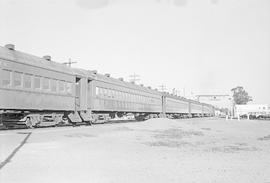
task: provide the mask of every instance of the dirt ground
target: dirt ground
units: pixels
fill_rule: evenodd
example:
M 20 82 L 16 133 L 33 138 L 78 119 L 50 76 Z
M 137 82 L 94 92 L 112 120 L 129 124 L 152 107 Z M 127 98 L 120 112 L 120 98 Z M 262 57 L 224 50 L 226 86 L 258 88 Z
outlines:
M 180 183 L 208 183 L 212 182 L 223 183 L 270 183 L 270 121 L 235 120 L 216 119 L 189 119 L 185 120 L 153 119 L 144 122 L 124 123 L 77 127 L 48 128 L 29 130 L 0 131 L 0 183 L 7 183 L 15 182 L 40 183 L 55 182 L 59 183 L 80 182 L 103 183 L 138 183 L 144 182 L 163 183 L 167 182 Z

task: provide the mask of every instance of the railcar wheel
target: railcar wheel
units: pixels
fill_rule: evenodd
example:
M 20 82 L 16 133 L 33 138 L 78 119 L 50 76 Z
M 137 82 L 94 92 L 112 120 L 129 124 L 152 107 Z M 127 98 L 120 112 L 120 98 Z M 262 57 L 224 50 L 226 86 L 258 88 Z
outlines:
M 27 118 L 25 123 L 27 128 L 33 128 L 32 122 L 31 122 L 30 118 Z

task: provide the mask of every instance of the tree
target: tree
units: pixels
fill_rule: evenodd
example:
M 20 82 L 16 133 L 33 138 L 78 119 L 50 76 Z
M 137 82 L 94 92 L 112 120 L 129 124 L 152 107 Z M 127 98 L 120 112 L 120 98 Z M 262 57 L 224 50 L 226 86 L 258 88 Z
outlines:
M 233 97 L 235 104 L 246 104 L 250 101 L 252 101 L 252 97 L 248 95 L 248 94 L 244 89 L 242 86 L 238 86 L 230 90 L 233 92 Z

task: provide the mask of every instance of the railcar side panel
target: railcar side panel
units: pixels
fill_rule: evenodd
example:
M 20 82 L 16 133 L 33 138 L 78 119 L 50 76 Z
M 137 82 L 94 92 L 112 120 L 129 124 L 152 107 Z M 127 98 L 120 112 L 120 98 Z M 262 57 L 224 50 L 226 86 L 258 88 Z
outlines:
M 93 100 L 92 104 L 91 109 L 97 111 L 109 111 L 132 112 L 147 112 L 162 113 L 162 107 L 161 96 L 153 93 L 147 92 L 132 88 L 120 86 L 112 82 L 106 82 L 99 80 L 94 80 L 92 85 L 93 89 L 92 100 Z
M 30 64 L 25 61 L 20 63 L 20 59 L 24 56 L 13 57 L 14 60 L 9 60 L 0 55 L 0 109 L 28 110 L 55 110 L 59 111 L 68 110 L 74 110 L 75 106 L 74 101 L 74 87 L 75 79 L 71 72 L 65 71 L 58 69 L 52 70 L 52 68 L 47 69 L 44 67 L 40 67 Z M 54 63 L 49 63 L 49 61 L 45 61 L 49 65 Z M 1 48 L 1 53 L 3 53 L 3 48 Z M 9 52 L 16 52 L 14 51 L 6 51 Z M 10 59 L 12 58 L 10 55 Z
M 166 104 L 166 113 L 175 113 L 188 114 L 188 111 L 189 105 L 188 101 L 181 100 L 179 97 L 179 99 L 171 98 L 168 96 L 165 98 L 167 99 Z
M 201 114 L 203 110 L 202 108 L 202 104 L 198 103 L 193 103 L 189 104 L 191 105 L 191 114 Z
M 32 111 L 38 110 L 43 111 L 41 110 L 50 111 L 48 110 L 55 111 L 69 111 L 74 109 L 74 97 L 70 96 L 62 95 L 55 95 L 43 93 L 38 93 L 12 90 L 0 89 L 0 109 L 13 110 L 34 110 Z

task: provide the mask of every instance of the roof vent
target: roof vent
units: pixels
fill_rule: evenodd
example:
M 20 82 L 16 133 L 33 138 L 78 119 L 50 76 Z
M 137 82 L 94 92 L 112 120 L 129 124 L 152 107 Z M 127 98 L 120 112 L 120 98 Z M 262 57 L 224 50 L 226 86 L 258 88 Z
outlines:
M 6 44 L 5 47 L 10 50 L 15 50 L 15 45 L 11 44 Z
M 110 77 L 110 74 L 106 73 L 105 75 L 106 77 Z
M 97 74 L 97 70 L 93 70 L 91 71 L 93 74 Z
M 149 89 L 151 89 L 151 86 L 148 86 Z
M 122 77 L 118 79 L 121 81 L 125 81 L 124 80 Z
M 51 61 L 51 56 L 47 55 L 46 55 L 42 57 L 44 58 L 44 59 L 48 61 Z
M 143 87 L 145 85 L 141 84 L 139 85 Z
M 157 87 L 156 89 L 155 87 L 155 91 L 158 91 Z
M 135 84 L 135 81 L 131 81 L 130 83 Z

